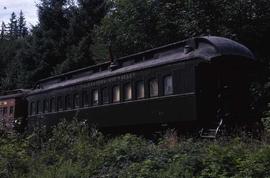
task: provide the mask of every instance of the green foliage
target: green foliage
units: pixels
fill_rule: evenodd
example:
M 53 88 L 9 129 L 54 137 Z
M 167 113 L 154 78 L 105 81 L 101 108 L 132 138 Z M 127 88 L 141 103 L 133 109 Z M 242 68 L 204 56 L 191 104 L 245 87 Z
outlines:
M 264 127 L 268 133 L 269 131 L 270 133 L 270 111 L 266 111 L 264 117 L 262 119 L 263 125 L 264 123 Z
M 101 20 L 105 15 L 107 11 L 107 5 L 104 0 L 85 0 L 76 2 L 68 0 L 41 0 L 37 6 L 38 8 L 39 23 L 31 29 L 31 33 L 29 35 L 24 16 L 21 11 L 18 17 L 15 13 L 11 14 L 10 22 L 8 24 L 2 23 L 1 29 L 0 48 L 0 70 L 2 71 L 0 75 L 1 84 L 0 89 L 5 90 L 19 88 L 29 88 L 33 87 L 36 81 L 49 76 L 53 74 L 57 74 L 84 67 L 94 64 L 92 49 L 93 41 L 92 39 L 94 26 L 99 24 Z
M 29 171 L 29 162 L 30 158 L 28 154 L 27 153 L 27 142 L 22 139 L 18 137 L 7 135 L 2 135 L 2 136 L 0 140 L 0 177 L 18 177 L 25 174 Z
M 151 177 L 156 178 L 177 177 L 266 177 L 270 176 L 269 168 L 270 164 L 270 149 L 269 142 L 264 140 L 256 140 L 247 137 L 241 138 L 210 140 L 200 140 L 178 137 L 175 133 L 170 131 L 156 143 L 150 140 L 130 134 L 126 134 L 115 137 L 106 138 L 103 134 L 94 129 L 90 129 L 85 122 L 80 122 L 75 119 L 71 122 L 63 121 L 50 131 L 43 128 L 37 129 L 29 135 L 2 135 L 0 139 L 0 176 L 3 177 Z
M 26 22 L 22 11 L 21 11 L 18 18 L 17 19 L 17 15 L 13 12 L 11 15 L 10 22 L 6 25 L 3 21 L 2 24 L 1 32 L 0 47 L 0 68 L 1 72 L 0 77 L 0 89 L 4 90 L 8 90 L 13 89 L 16 87 L 21 86 L 21 82 L 18 80 L 16 80 L 18 75 L 16 74 L 20 72 L 18 66 L 22 64 L 18 60 L 18 53 L 23 49 L 26 44 L 26 43 L 28 36 L 28 29 L 26 26 Z
M 190 37 L 204 35 L 215 35 L 227 37 L 239 41 L 252 49 L 261 60 L 265 59 L 269 61 L 269 57 L 266 46 L 270 38 L 269 33 L 270 26 L 269 25 L 270 3 L 266 0 L 239 0 L 233 1 L 221 0 L 199 1 L 192 0 L 186 1 L 178 0 L 174 1 L 156 0 L 142 0 L 136 1 L 122 0 L 111 1 L 111 9 L 107 15 L 102 21 L 101 26 L 97 26 L 96 33 L 96 45 L 112 43 L 115 56 L 121 56 L 144 50 L 145 49 L 156 47 L 160 45 L 185 39 Z

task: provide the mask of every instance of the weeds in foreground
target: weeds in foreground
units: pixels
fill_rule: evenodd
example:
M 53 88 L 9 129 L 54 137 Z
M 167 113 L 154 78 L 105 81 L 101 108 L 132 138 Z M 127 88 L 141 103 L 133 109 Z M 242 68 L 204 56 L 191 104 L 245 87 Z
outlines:
M 59 124 L 49 133 L 44 129 L 35 130 L 31 135 L 20 136 L 16 135 L 5 135 L 0 138 L 0 177 L 163 177 L 265 177 L 270 176 L 269 165 L 270 167 L 270 145 L 268 140 L 269 137 L 266 133 L 263 139 L 257 139 L 243 135 L 229 139 L 223 137 L 216 140 L 205 140 L 190 138 L 179 137 L 174 130 L 169 130 L 156 142 L 137 136 L 130 134 L 126 134 L 112 138 L 108 138 L 95 129 L 89 129 L 85 123 L 75 120 L 72 122 L 63 122 Z

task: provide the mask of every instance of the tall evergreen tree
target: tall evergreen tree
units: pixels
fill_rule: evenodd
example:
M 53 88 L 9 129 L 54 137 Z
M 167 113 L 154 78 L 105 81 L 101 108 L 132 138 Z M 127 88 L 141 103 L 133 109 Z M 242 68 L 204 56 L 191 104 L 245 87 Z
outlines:
M 34 56 L 38 69 L 34 72 L 35 78 L 41 78 L 49 76 L 53 70 L 55 66 L 65 61 L 67 52 L 68 46 L 66 39 L 66 32 L 68 28 L 69 24 L 69 7 L 66 0 L 41 0 L 41 2 L 38 6 L 38 11 L 39 23 L 36 28 L 33 29 L 33 39 L 31 43 L 32 47 L 30 48 Z
M 6 32 L 6 26 L 4 22 L 2 22 L 1 29 L 1 35 L 0 33 L 1 37 L 1 41 L 2 40 L 5 38 Z
M 24 15 L 22 11 L 21 10 L 19 15 L 18 22 L 18 36 L 20 37 L 24 37 L 28 35 L 28 30 L 26 26 L 26 23 Z
M 78 0 L 78 6 L 72 11 L 73 13 L 71 17 L 70 24 L 68 31 L 67 40 L 70 45 L 70 49 L 67 55 L 67 59 L 62 63 L 56 67 L 55 72 L 60 73 L 94 64 L 93 55 L 91 47 L 93 43 L 93 38 L 92 40 L 94 26 L 99 24 L 102 18 L 106 15 L 107 9 L 107 5 L 104 0 Z
M 10 22 L 8 24 L 8 29 L 9 27 L 8 34 L 9 38 L 12 39 L 16 39 L 18 36 L 18 30 L 17 17 L 14 11 L 11 15 Z

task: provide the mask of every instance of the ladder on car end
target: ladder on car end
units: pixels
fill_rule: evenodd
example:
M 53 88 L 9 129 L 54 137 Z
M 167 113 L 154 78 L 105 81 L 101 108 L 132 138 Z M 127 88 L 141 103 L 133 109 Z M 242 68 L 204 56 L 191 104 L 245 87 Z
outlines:
M 217 136 L 218 132 L 219 132 L 221 127 L 223 123 L 223 119 L 220 119 L 220 120 L 216 128 L 207 128 L 209 129 L 202 128 L 199 133 L 200 133 L 200 137 L 202 138 L 215 139 Z

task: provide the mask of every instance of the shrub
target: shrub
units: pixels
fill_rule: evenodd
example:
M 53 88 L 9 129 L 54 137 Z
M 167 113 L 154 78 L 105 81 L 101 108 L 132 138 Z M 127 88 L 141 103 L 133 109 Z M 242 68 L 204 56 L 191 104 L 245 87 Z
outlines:
M 85 122 L 80 122 L 75 119 L 70 122 L 63 121 L 56 126 L 50 131 L 43 128 L 36 129 L 31 135 L 3 135 L 0 139 L 0 176 L 3 177 L 107 177 L 159 177 L 161 178 L 172 177 L 265 177 L 270 176 L 270 172 L 268 169 L 270 165 L 270 148 L 269 143 L 264 140 L 259 140 L 245 136 L 228 139 L 223 138 L 216 140 L 205 140 L 190 138 L 178 137 L 175 131 L 169 130 L 156 143 L 148 139 L 130 134 L 126 134 L 115 137 L 106 137 L 101 133 L 95 129 L 90 129 Z

